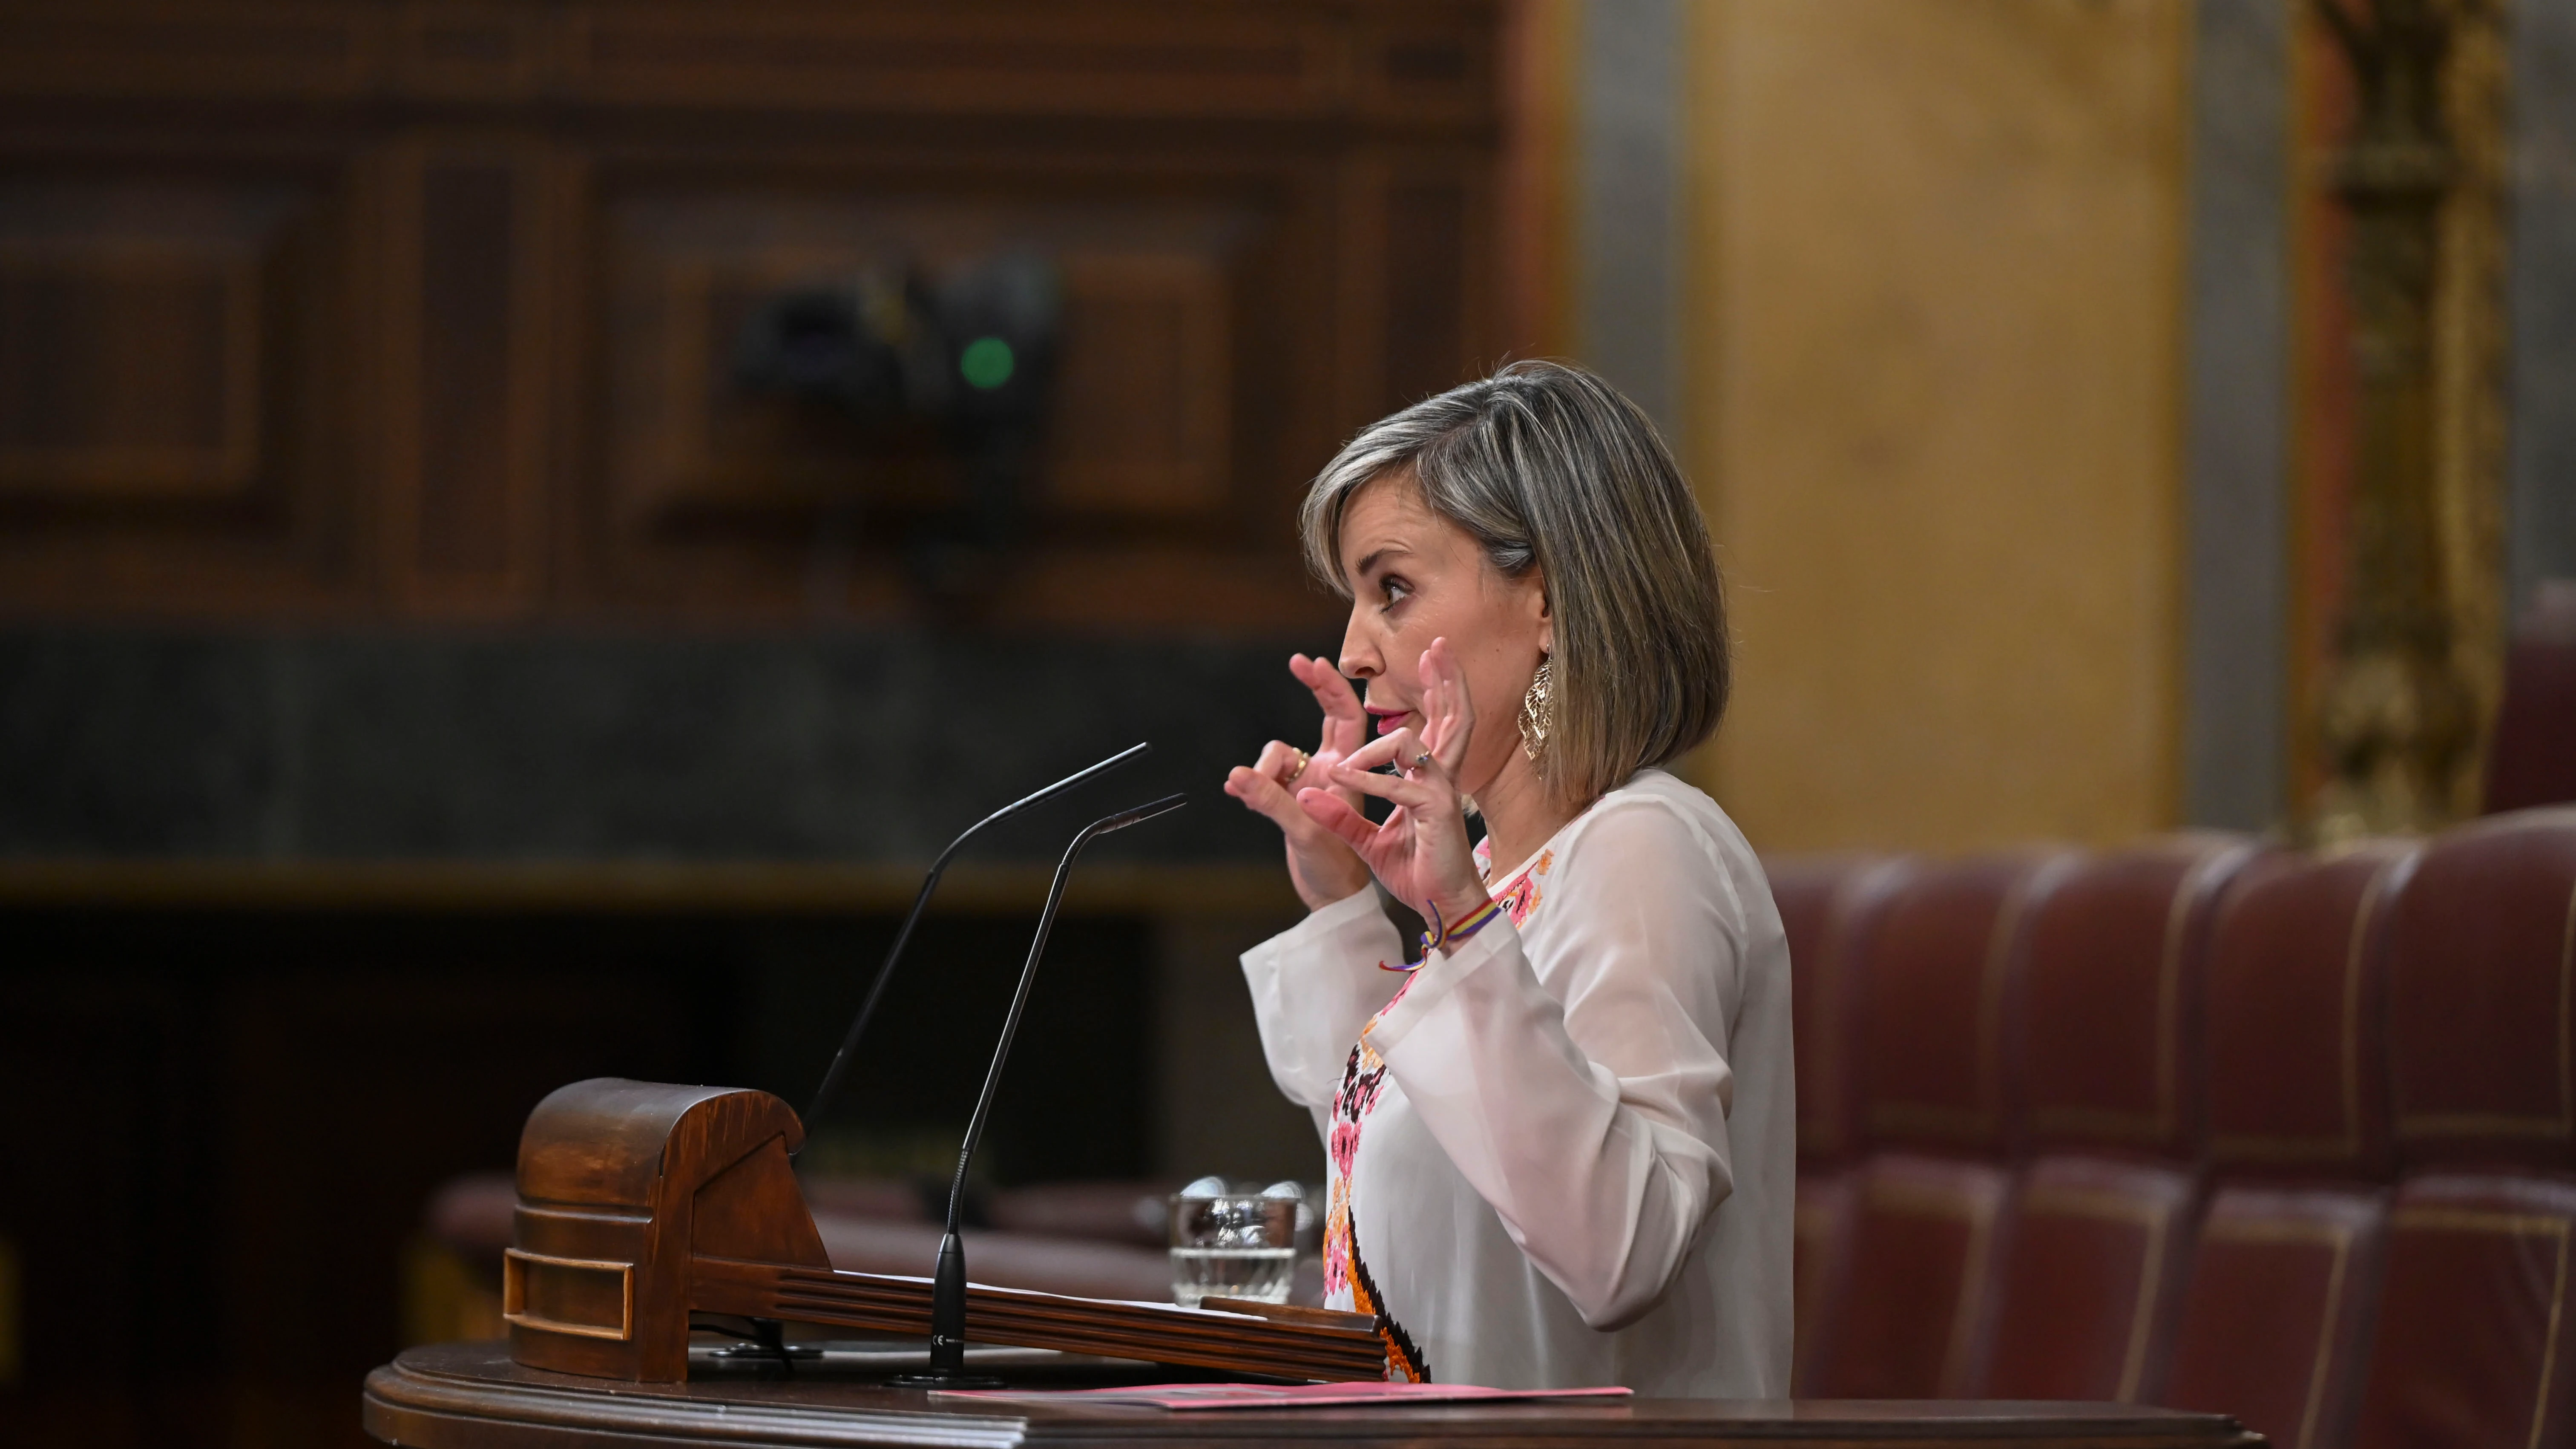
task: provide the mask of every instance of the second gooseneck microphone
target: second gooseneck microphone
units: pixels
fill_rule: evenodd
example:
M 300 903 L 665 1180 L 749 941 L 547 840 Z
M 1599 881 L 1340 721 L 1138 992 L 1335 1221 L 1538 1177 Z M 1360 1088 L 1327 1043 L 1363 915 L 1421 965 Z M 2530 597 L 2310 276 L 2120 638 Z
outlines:
M 881 968 L 801 1120 L 810 1134 L 836 1093 L 855 1048 L 870 1021 L 917 924 L 951 860 L 966 843 L 982 831 L 1103 774 L 1151 753 L 1151 744 L 1141 742 L 992 813 L 960 834 L 938 857 L 926 875 L 910 911 L 898 931 Z
M 985 1128 L 1013 1041 L 1075 860 L 1092 839 L 1174 810 L 1186 803 L 1185 795 L 1177 793 L 1097 820 L 1080 832 L 1068 847 L 1055 874 L 979 1098 L 970 1119 L 948 1201 L 944 1235 L 938 1251 L 933 1286 L 929 1376 L 916 1382 L 955 1388 L 969 1382 L 964 1375 L 967 1281 L 960 1231 L 964 1187 L 973 1155 Z

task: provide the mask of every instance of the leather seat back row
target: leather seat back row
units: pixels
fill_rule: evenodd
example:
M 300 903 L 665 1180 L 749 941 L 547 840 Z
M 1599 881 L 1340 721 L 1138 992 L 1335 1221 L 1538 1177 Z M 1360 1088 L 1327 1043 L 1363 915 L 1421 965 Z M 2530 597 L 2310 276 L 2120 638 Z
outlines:
M 1899 859 L 1788 862 L 1773 872 L 1797 976 L 1800 1127 L 1798 1392 L 1840 1398 L 1970 1396 L 2141 1400 L 2232 1412 L 2283 1445 L 2569 1443 L 2570 1332 L 2557 1332 L 2576 1189 L 2576 810 L 2500 816 L 2416 847 L 2390 843 L 2322 859 L 2196 834 L 2092 856 L 2050 851 L 1941 864 Z

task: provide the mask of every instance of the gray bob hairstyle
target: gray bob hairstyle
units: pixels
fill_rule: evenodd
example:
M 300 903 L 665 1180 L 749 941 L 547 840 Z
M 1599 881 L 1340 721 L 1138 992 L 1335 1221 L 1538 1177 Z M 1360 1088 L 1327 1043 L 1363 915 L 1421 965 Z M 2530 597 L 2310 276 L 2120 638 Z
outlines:
M 1583 803 L 1623 784 L 1640 768 L 1668 763 L 1708 738 L 1721 722 L 1731 683 L 1722 588 L 1704 520 L 1671 455 L 1643 412 L 1589 372 L 1549 361 L 1524 361 L 1404 409 L 1363 430 L 1316 476 L 1299 517 L 1306 560 L 1316 576 L 1347 599 L 1352 592 L 1338 556 L 1340 524 L 1351 498 L 1379 478 L 1409 476 L 1431 512 L 1473 535 L 1494 567 L 1509 578 L 1540 570 L 1554 622 L 1554 725 L 1538 763 L 1542 782 L 1562 799 Z

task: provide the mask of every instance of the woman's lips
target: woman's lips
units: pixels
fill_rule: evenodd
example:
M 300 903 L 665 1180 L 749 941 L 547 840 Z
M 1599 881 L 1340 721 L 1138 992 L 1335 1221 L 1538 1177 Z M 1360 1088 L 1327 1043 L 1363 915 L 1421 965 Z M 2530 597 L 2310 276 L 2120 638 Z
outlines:
M 1410 711 L 1384 712 L 1372 709 L 1368 712 L 1376 717 L 1379 734 L 1391 733 L 1403 726 L 1405 721 L 1410 717 Z

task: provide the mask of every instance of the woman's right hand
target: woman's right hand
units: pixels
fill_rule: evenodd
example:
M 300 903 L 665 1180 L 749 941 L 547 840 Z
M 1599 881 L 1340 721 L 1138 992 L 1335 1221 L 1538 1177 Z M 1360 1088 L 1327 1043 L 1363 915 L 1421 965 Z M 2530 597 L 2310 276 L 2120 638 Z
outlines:
M 1311 910 L 1325 907 L 1368 888 L 1369 868 L 1343 839 L 1308 815 L 1296 801 L 1296 791 L 1327 782 L 1330 764 L 1351 755 L 1365 742 L 1367 718 L 1351 685 L 1330 663 L 1300 654 L 1290 660 L 1291 673 L 1313 693 L 1324 715 L 1319 744 L 1302 769 L 1299 751 L 1278 740 L 1268 743 L 1253 766 L 1231 769 L 1225 790 L 1278 825 L 1284 836 L 1289 873 L 1300 897 Z M 1357 793 L 1334 789 L 1356 812 L 1362 804 Z

